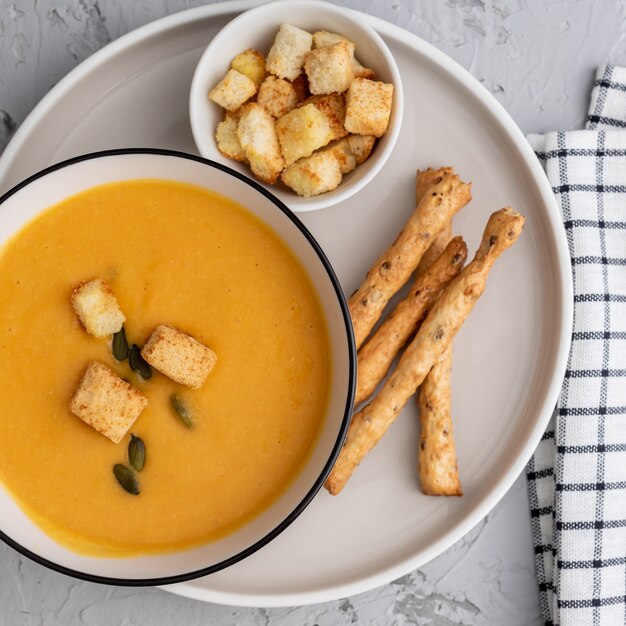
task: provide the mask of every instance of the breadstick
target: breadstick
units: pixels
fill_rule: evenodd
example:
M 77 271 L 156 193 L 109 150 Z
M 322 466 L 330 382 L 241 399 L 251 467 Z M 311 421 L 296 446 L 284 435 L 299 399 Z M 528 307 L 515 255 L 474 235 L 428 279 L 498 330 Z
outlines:
M 418 206 L 422 200 L 428 188 L 432 185 L 437 183 L 445 175 L 450 175 L 454 174 L 454 168 L 447 166 L 436 169 L 428 168 L 425 170 L 416 170 L 416 206 Z
M 415 331 L 419 322 L 441 293 L 447 284 L 461 271 L 467 256 L 467 246 L 461 237 L 455 237 L 445 249 L 429 270 L 419 276 L 413 284 L 407 297 L 397 305 L 395 309 L 378 329 L 366 342 L 358 352 L 357 383 L 355 406 L 371 395 L 380 381 L 383 379 L 400 350 Z
M 446 171 L 435 178 L 436 182 L 427 189 L 417 207 L 394 242 L 378 259 L 368 273 L 363 283 L 349 299 L 349 308 L 355 335 L 356 347 L 359 348 L 379 318 L 388 301 L 407 281 L 431 243 L 443 230 L 453 217 L 471 198 L 471 185 L 460 180 L 458 176 Z
M 452 347 L 450 346 L 431 370 L 418 390 L 417 399 L 419 409 L 420 431 L 420 450 L 418 458 L 418 470 L 421 488 L 424 494 L 431 495 L 462 496 L 462 491 L 459 475 L 453 429 L 451 407 L 451 387 L 450 383 L 452 363 Z M 452 229 L 450 225 L 433 243 L 424 255 L 416 271 L 418 277 L 430 267 L 442 249 L 451 238 Z M 420 194 L 419 185 L 415 192 Z
M 452 425 L 450 380 L 452 361 L 452 346 L 450 345 L 427 375 L 418 392 L 419 415 L 421 431 L 418 467 L 421 489 L 426 495 L 461 496 L 462 492 L 458 469 Z
M 420 431 L 420 450 L 418 458 L 418 471 L 422 492 L 431 496 L 463 496 L 452 427 L 452 403 L 450 381 L 452 369 L 452 346 L 450 346 L 429 372 L 417 393 L 417 402 L 419 409 Z M 423 256 L 416 273 L 418 277 L 428 270 L 452 236 L 451 224 L 433 243 Z M 418 184 L 417 194 L 421 193 Z
M 415 275 L 417 279 L 423 274 L 429 270 L 435 261 L 442 253 L 452 238 L 452 226 L 450 222 L 447 226 L 427 250 L 421 260 L 416 270 Z
M 508 207 L 492 214 L 485 229 L 482 241 L 473 261 L 448 285 L 422 324 L 415 337 L 405 351 L 395 371 L 387 380 L 383 388 L 373 401 L 353 416 L 344 446 L 325 484 L 329 492 L 334 495 L 340 492 L 359 463 L 381 438 L 437 361 L 448 348 L 451 342 L 484 290 L 488 273 L 496 258 L 516 241 L 523 228 L 524 218 Z

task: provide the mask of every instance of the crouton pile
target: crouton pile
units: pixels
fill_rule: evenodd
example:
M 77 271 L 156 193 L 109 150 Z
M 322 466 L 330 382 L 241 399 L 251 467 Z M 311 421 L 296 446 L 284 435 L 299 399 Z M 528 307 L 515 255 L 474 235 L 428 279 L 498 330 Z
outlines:
M 217 126 L 215 137 L 218 148 L 223 155 L 249 165 L 254 175 L 264 183 L 273 184 L 279 179 L 300 196 L 310 197 L 334 190 L 341 182 L 343 176 L 365 161 L 373 150 L 376 140 L 387 132 L 393 97 L 393 85 L 374 80 L 374 70 L 365 67 L 355 58 L 355 44 L 339 34 L 323 31 L 312 34 L 289 24 L 281 24 L 267 57 L 257 50 L 249 49 L 236 56 L 225 76 L 208 94 L 209 99 L 225 109 L 224 119 Z

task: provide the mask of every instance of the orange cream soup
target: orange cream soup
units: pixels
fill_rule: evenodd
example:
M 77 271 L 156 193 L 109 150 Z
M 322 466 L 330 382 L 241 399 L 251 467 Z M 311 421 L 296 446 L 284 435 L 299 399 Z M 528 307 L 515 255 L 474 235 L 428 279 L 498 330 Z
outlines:
M 0 433 L 0 477 L 28 513 L 46 532 L 73 549 L 87 554 L 118 556 L 176 550 L 223 536 L 262 511 L 284 490 L 302 465 L 320 427 L 329 387 L 329 350 L 323 313 L 305 271 L 280 239 L 245 209 L 221 196 L 190 186 L 158 180 L 139 180 L 96 187 L 67 200 L 37 218 L 6 245 L 0 257 Z M 200 391 L 182 387 L 156 372 L 146 383 L 111 356 L 110 342 L 91 337 L 79 326 L 70 304 L 70 291 L 78 282 L 100 276 L 109 282 L 127 318 L 125 326 L 129 342 L 144 343 L 156 325 L 167 322 L 189 333 L 218 353 L 217 365 Z M 146 466 L 139 474 L 141 495 L 128 495 L 117 483 L 111 470 L 116 462 L 127 463 L 128 435 L 118 446 L 69 413 L 68 402 L 88 361 L 95 359 L 108 365 L 147 395 L 149 403 L 131 430 L 146 442 Z M 197 425 L 190 431 L 173 414 L 168 397 L 177 391 L 191 409 Z

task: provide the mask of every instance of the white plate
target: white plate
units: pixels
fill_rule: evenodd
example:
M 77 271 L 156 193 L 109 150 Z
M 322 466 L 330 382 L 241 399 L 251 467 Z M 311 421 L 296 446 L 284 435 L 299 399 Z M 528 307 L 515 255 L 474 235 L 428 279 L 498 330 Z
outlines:
M 346 291 L 351 293 L 378 252 L 391 242 L 414 206 L 415 167 L 450 164 L 473 183 L 474 201 L 455 218 L 455 232 L 464 234 L 471 249 L 475 248 L 489 213 L 509 203 L 529 218 L 522 239 L 495 264 L 486 292 L 454 343 L 453 409 L 464 498 L 429 498 L 420 494 L 416 476 L 418 430 L 415 404 L 411 401 L 389 433 L 358 469 L 345 491 L 336 498 L 322 492 L 290 528 L 260 552 L 224 571 L 167 590 L 206 601 L 249 606 L 284 606 L 326 601 L 365 591 L 395 579 L 432 559 L 469 531 L 503 496 L 523 468 L 539 440 L 555 404 L 566 364 L 572 318 L 572 288 L 567 245 L 556 205 L 543 173 L 524 137 L 494 98 L 461 67 L 424 41 L 384 21 L 364 16 L 388 43 L 402 71 L 405 94 L 404 127 L 393 155 L 373 182 L 345 203 L 302 217 L 326 251 Z M 42 167 L 80 153 L 114 147 L 167 147 L 194 152 L 187 114 L 189 86 L 195 64 L 211 36 L 237 13 L 256 3 L 249 1 L 199 7 L 155 22 L 116 41 L 84 62 L 46 96 L 18 131 L 0 161 L 0 188 L 5 189 Z

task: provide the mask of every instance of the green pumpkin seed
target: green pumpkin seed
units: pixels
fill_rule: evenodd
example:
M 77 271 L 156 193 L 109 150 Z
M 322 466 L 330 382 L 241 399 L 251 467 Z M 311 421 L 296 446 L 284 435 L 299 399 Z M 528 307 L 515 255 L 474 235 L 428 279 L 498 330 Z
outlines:
M 170 401 L 172 406 L 175 412 L 182 422 L 189 428 L 193 428 L 193 421 L 189 412 L 186 406 L 183 402 L 181 398 L 176 394 L 171 394 Z
M 128 446 L 128 456 L 130 464 L 135 470 L 140 471 L 142 470 L 145 464 L 145 445 L 142 439 L 132 434 Z
M 129 357 L 129 362 L 131 369 L 140 375 L 145 380 L 151 379 L 152 374 L 152 370 L 149 364 L 141 357 L 140 348 L 135 344 L 130 348 Z
M 128 343 L 126 337 L 124 328 L 122 327 L 118 332 L 113 335 L 112 346 L 112 351 L 115 358 L 119 361 L 124 361 L 128 357 L 129 353 L 129 348 Z
M 138 479 L 133 472 L 123 464 L 115 464 L 113 470 L 114 474 L 118 482 L 124 490 L 133 495 L 138 495 L 140 492 Z

